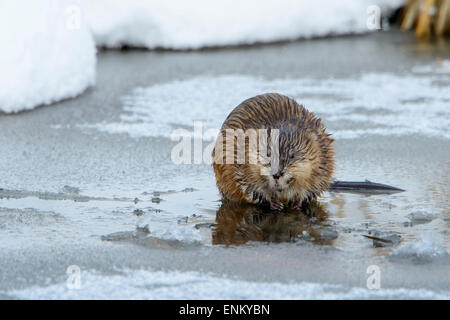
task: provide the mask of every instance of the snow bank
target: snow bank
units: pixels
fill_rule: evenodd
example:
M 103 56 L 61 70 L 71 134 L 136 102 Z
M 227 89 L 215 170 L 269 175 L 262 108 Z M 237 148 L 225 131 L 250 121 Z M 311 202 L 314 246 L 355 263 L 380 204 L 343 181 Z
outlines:
M 52 103 L 62 99 L 74 97 L 79 94 L 95 82 L 96 49 L 91 34 L 78 11 L 80 7 L 73 5 L 74 1 L 49 0 L 29 1 L 6 0 L 0 2 L 0 111 L 8 113 L 31 109 L 39 105 Z
M 333 34 L 344 34 L 368 32 L 367 22 L 370 15 L 367 11 L 369 6 L 376 4 L 384 11 L 400 7 L 404 0 L 343 0 L 339 1 L 333 0 L 302 1 L 296 0 L 230 0 L 226 1 L 194 0 L 189 1 L 139 0 L 82 0 L 82 6 L 98 46 L 115 47 L 125 45 L 150 48 L 196 49 L 201 47 L 246 44 L 322 36 Z

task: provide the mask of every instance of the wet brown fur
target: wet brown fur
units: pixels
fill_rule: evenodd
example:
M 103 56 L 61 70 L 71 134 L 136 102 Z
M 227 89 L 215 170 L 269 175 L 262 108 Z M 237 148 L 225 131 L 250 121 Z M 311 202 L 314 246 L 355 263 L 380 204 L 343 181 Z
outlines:
M 326 190 L 331 180 L 334 168 L 334 154 L 332 143 L 334 141 L 326 131 L 319 118 L 292 99 L 283 95 L 274 93 L 267 93 L 245 100 L 232 111 L 226 119 L 222 126 L 220 135 L 226 136 L 226 129 L 241 129 L 245 131 L 249 129 L 267 129 L 270 135 L 270 130 L 279 129 L 279 158 L 283 174 L 280 179 L 286 180 L 282 190 L 273 188 L 274 180 L 269 181 L 273 175 L 268 176 L 260 174 L 268 167 L 261 163 L 250 164 L 248 153 L 251 143 L 247 136 L 245 146 L 245 162 L 240 164 L 237 160 L 237 138 L 234 139 L 234 162 L 226 165 L 226 145 L 225 140 L 217 139 L 213 154 L 213 167 L 216 177 L 217 186 L 224 200 L 228 201 L 257 204 L 274 202 L 287 204 L 298 205 L 306 201 L 314 200 Z M 216 160 L 221 159 L 222 163 Z

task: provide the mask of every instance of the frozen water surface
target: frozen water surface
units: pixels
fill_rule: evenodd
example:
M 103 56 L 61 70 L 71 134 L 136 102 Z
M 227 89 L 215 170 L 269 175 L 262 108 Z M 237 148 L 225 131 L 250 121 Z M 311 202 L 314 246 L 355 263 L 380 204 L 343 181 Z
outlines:
M 85 272 L 82 276 L 87 291 L 77 290 L 68 290 L 65 283 L 42 287 L 32 287 L 22 290 L 16 290 L 9 293 L 15 297 L 40 299 L 44 297 L 52 299 L 185 299 L 187 295 L 192 299 L 355 299 L 377 299 L 381 298 L 398 299 L 446 299 L 450 297 L 449 293 L 438 293 L 426 290 L 386 289 L 374 290 L 358 287 L 351 288 L 340 285 L 335 285 L 303 282 L 297 283 L 261 282 L 251 282 L 208 275 L 195 272 L 168 272 L 141 270 L 123 270 L 120 275 L 104 276 L 94 272 Z
M 449 194 L 449 108 L 449 47 L 417 44 L 412 35 L 390 32 L 367 36 L 305 41 L 273 45 L 190 52 L 109 51 L 98 53 L 97 87 L 74 100 L 16 115 L 0 115 L 0 281 L 0 297 L 5 298 L 292 298 L 396 299 L 413 298 L 448 299 L 450 295 Z M 314 218 L 286 213 L 282 215 L 265 214 L 253 208 L 221 206 L 211 167 L 205 164 L 176 166 L 169 157 L 176 142 L 169 138 L 174 128 L 192 129 L 192 121 L 203 121 L 205 129 L 218 127 L 230 110 L 245 98 L 266 91 L 277 91 L 292 96 L 322 117 L 336 139 L 337 180 L 370 180 L 406 189 L 404 193 L 371 195 L 327 192 L 312 210 Z M 73 264 L 81 268 L 81 289 L 68 290 L 66 269 Z M 378 266 L 381 278 L 379 291 L 367 289 L 368 266 Z
M 337 139 L 346 139 L 369 135 L 405 135 L 415 133 L 450 138 L 450 118 L 442 115 L 448 115 L 450 74 L 419 76 L 404 75 L 400 76 L 388 73 L 372 73 L 350 78 L 310 79 L 306 78 L 265 80 L 248 76 L 233 75 L 197 77 L 192 79 L 148 87 L 134 89 L 131 94 L 123 97 L 124 109 L 119 122 L 103 123 L 85 126 L 111 133 L 127 133 L 133 137 L 170 136 L 174 129 L 182 127 L 192 127 L 194 121 L 201 121 L 205 131 L 209 129 L 219 129 L 223 121 L 233 108 L 248 97 L 267 92 L 278 92 L 292 97 L 325 120 L 330 131 Z

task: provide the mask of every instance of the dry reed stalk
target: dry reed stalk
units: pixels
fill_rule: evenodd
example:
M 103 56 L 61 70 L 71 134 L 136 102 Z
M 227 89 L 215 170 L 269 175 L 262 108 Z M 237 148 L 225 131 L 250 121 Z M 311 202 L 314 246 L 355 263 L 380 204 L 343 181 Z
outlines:
M 450 33 L 450 0 L 407 0 L 400 16 L 400 28 L 403 30 L 408 30 L 415 28 L 416 35 L 420 38 L 428 38 L 433 35 L 440 37 L 446 34 Z

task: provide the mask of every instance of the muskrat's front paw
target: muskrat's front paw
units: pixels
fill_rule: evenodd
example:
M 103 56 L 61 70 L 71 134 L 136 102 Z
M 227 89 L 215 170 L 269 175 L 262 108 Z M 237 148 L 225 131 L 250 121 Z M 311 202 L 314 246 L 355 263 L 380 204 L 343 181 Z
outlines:
M 295 210 L 300 210 L 302 207 L 303 202 L 301 201 L 297 201 L 299 202 L 296 202 L 292 205 L 292 209 Z
M 277 210 L 279 211 L 283 209 L 283 204 L 280 202 L 274 201 L 270 201 L 270 209 L 273 210 Z

